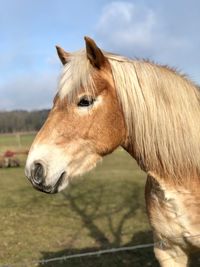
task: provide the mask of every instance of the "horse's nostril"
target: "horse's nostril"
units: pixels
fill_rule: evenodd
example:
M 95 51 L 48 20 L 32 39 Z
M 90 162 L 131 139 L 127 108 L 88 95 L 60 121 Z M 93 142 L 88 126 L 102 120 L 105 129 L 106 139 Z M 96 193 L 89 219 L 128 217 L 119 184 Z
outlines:
M 44 176 L 45 174 L 43 165 L 40 163 L 34 163 L 31 171 L 31 175 L 32 179 L 35 183 L 39 185 L 42 184 L 43 180 L 44 180 Z

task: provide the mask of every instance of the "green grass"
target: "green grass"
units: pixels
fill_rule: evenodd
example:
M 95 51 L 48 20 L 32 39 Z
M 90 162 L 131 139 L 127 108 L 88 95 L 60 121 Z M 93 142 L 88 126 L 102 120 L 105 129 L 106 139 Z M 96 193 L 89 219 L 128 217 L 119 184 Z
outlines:
M 59 267 L 69 266 L 72 267 L 125 267 L 158 266 L 153 254 L 153 248 L 99 256 L 87 257 L 79 259 L 72 259 L 65 262 L 56 262 L 40 265 L 31 264 L 30 261 L 39 260 L 108 248 L 124 246 L 129 246 L 152 242 L 152 238 L 145 210 L 144 195 L 145 174 L 139 170 L 132 158 L 125 152 L 120 149 L 111 155 L 106 157 L 101 165 L 100 165 L 93 171 L 81 178 L 75 179 L 69 187 L 64 192 L 54 195 L 48 195 L 34 190 L 31 185 L 24 176 L 24 168 L 0 169 L 0 216 L 1 220 L 0 227 L 0 266 L 15 263 L 27 263 L 28 267 L 36 266 Z M 34 137 L 31 135 L 23 138 L 23 146 L 27 146 Z M 0 141 L 10 139 L 12 146 L 14 146 L 14 142 L 10 136 L 8 138 L 0 136 Z
M 15 149 L 15 150 L 19 149 L 23 149 L 29 147 L 34 138 L 35 135 L 33 134 L 23 133 L 25 134 L 0 134 L 0 153 L 4 152 L 6 150 L 11 149 Z

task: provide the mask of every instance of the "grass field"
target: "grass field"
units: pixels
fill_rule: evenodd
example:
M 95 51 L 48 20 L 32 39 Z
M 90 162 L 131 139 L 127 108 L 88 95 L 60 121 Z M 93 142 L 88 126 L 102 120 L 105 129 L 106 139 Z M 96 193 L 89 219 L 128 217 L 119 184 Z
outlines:
M 25 177 L 23 168 L 0 169 L 0 216 L 1 220 L 0 227 L 0 266 L 18 263 L 20 267 L 24 264 L 29 267 L 35 266 L 62 267 L 66 266 L 75 267 L 123 267 L 158 266 L 153 254 L 153 248 L 148 248 L 126 252 L 74 259 L 63 262 L 54 262 L 46 264 L 34 264 L 30 262 L 56 257 L 115 247 L 128 246 L 152 242 L 152 237 L 145 211 L 144 194 L 145 174 L 140 171 L 130 156 L 119 148 L 115 153 L 105 158 L 102 164 L 93 171 L 81 178 L 76 178 L 65 192 L 54 195 L 44 194 L 33 189 Z M 0 153 L 9 148 L 28 148 L 34 136 L 26 135 L 19 137 L 2 135 L 0 139 Z M 193 266 L 199 266 L 197 257 Z M 24 165 L 25 157 L 21 157 L 22 166 Z

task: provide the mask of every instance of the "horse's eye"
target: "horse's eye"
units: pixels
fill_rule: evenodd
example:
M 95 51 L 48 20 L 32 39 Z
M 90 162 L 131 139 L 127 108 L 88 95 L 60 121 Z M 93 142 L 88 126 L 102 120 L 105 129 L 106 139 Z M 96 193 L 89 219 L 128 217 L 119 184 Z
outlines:
M 87 96 L 83 96 L 85 97 L 82 97 L 78 103 L 78 106 L 81 107 L 86 107 L 90 106 L 94 103 L 94 99 L 92 98 L 88 98 Z

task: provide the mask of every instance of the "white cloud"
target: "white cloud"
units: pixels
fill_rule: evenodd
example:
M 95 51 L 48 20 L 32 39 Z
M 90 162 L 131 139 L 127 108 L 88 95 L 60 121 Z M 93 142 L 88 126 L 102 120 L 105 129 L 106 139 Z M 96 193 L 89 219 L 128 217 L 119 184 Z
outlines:
M 47 14 L 44 12 L 47 0 L 43 5 L 33 4 L 19 5 L 18 1 L 6 1 L 5 7 L 0 10 L 1 15 L 0 18 L 0 27 L 2 31 L 2 38 L 0 54 L 0 71 L 1 75 L 0 84 L 0 109 L 26 108 L 30 109 L 50 106 L 56 89 L 57 76 L 59 75 L 59 62 L 54 52 L 53 45 L 58 42 L 66 45 L 73 50 L 79 47 L 79 43 L 83 43 L 82 37 L 85 33 L 92 36 L 96 36 L 96 40 L 100 47 L 108 51 L 115 52 L 132 57 L 147 58 L 161 63 L 180 68 L 191 76 L 195 80 L 200 82 L 200 66 L 199 68 L 200 56 L 199 50 L 200 44 L 200 37 L 199 33 L 200 18 L 199 14 L 200 6 L 200 2 L 196 1 L 178 0 L 159 1 L 149 0 L 107 0 L 101 1 L 94 1 L 88 5 L 84 3 L 79 11 L 85 11 L 78 13 L 77 20 L 72 19 L 77 9 L 77 4 L 73 2 L 73 8 L 70 13 L 70 17 L 60 16 L 56 16 L 52 23 L 52 14 L 55 14 L 55 8 L 53 5 Z M 40 23 L 40 18 L 34 14 L 42 14 L 46 17 L 40 16 L 46 23 Z M 8 16 L 2 10 L 10 10 L 12 16 Z M 63 6 L 58 14 L 65 13 Z M 15 28 L 20 28 L 20 34 Z M 66 1 L 62 1 L 64 6 Z
M 138 46 L 147 47 L 151 44 L 152 40 L 153 33 L 155 26 L 156 22 L 156 18 L 153 10 L 143 6 L 137 6 L 133 3 L 127 2 L 117 1 L 119 2 L 113 2 L 105 6 L 103 10 L 102 14 L 96 28 L 98 36 L 104 39 L 107 46 L 112 46 L 118 49 L 130 49 L 130 46 Z
M 184 62 L 186 52 L 193 48 L 190 38 L 183 34 L 179 33 L 180 28 L 176 28 L 176 24 L 174 21 L 174 13 L 172 9 L 172 16 L 168 11 L 168 17 L 163 16 L 164 8 L 150 8 L 147 4 L 145 5 L 138 1 L 134 3 L 129 1 L 115 1 L 104 6 L 100 18 L 96 25 L 96 38 L 101 40 L 102 46 L 106 50 L 126 55 L 131 57 L 148 58 L 162 63 L 180 67 L 186 66 L 187 62 Z M 171 15 L 173 18 L 173 24 L 169 24 Z M 180 19 L 177 15 L 177 20 L 181 20 Z M 174 29 L 172 27 L 174 23 Z

